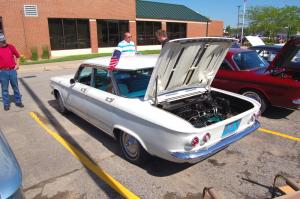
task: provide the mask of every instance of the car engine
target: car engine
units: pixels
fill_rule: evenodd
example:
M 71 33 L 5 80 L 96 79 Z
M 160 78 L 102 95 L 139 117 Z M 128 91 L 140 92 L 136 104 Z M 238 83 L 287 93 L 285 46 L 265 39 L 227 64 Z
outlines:
M 208 92 L 202 95 L 184 99 L 183 100 L 162 104 L 162 108 L 182 118 L 191 123 L 194 127 L 198 128 L 210 125 L 218 122 L 224 120 L 232 115 L 231 113 L 232 111 L 230 107 L 230 101 L 224 98 L 220 97 L 212 97 L 210 93 Z

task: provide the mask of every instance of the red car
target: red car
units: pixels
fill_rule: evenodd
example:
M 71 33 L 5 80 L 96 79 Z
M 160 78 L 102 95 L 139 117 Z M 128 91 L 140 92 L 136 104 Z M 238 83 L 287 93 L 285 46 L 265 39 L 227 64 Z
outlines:
M 257 100 L 257 101 L 261 103 L 261 112 L 264 112 L 268 106 L 276 106 L 294 109 L 300 109 L 300 75 L 299 70 L 291 70 L 287 68 L 292 58 L 293 58 L 300 48 L 300 37 L 296 37 L 288 42 L 281 50 L 270 64 L 257 54 L 256 51 L 238 48 L 230 49 L 227 54 L 216 76 L 212 85 L 217 88 L 239 93 Z

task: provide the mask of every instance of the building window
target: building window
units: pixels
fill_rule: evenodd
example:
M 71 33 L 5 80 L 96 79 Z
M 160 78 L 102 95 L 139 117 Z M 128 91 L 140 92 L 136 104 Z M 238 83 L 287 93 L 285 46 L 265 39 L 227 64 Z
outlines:
M 113 47 L 117 46 L 119 42 L 123 40 L 123 35 L 124 33 L 129 31 L 129 23 L 128 21 L 114 20 L 97 20 L 97 27 L 98 41 L 98 45 L 101 47 Z
M 3 33 L 4 32 L 3 29 L 2 17 L 0 17 L 0 33 Z
M 79 49 L 86 48 L 90 48 L 90 39 L 89 20 L 87 19 L 55 19 L 51 18 L 53 19 L 48 19 L 49 31 L 51 47 L 52 50 Z
M 140 45 L 154 45 L 159 44 L 159 42 L 156 38 L 155 32 L 160 29 L 161 29 L 161 23 L 159 22 L 137 21 L 137 44 Z
M 167 31 L 169 39 L 172 40 L 170 39 L 185 38 L 186 36 L 186 23 L 167 23 Z

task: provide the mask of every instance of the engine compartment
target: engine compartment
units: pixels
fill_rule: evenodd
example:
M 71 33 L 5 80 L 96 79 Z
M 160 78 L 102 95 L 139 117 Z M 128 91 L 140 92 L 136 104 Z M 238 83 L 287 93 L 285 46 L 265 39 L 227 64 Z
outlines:
M 180 117 L 191 123 L 194 127 L 199 128 L 207 126 L 221 121 L 231 117 L 247 110 L 251 109 L 253 106 L 250 102 L 234 97 L 212 91 L 214 92 L 207 92 L 203 94 L 171 102 L 165 102 L 160 104 L 159 107 Z

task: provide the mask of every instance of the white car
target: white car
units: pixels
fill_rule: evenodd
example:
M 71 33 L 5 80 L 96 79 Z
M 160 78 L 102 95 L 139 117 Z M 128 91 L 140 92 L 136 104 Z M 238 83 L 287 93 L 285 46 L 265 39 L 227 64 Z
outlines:
M 237 94 L 213 88 L 210 86 L 221 63 L 228 49 L 235 40 L 223 38 L 189 38 L 185 39 L 172 40 L 165 45 L 159 56 L 141 55 L 126 57 L 121 57 L 117 67 L 112 71 L 107 70 L 110 62 L 109 57 L 88 60 L 82 63 L 75 75 L 55 77 L 51 78 L 51 86 L 58 103 L 60 113 L 71 111 L 118 140 L 125 158 L 132 163 L 142 163 L 149 154 L 171 161 L 195 163 L 223 149 L 232 143 L 256 130 L 259 126 L 257 119 L 260 113 L 260 104 L 254 100 Z

